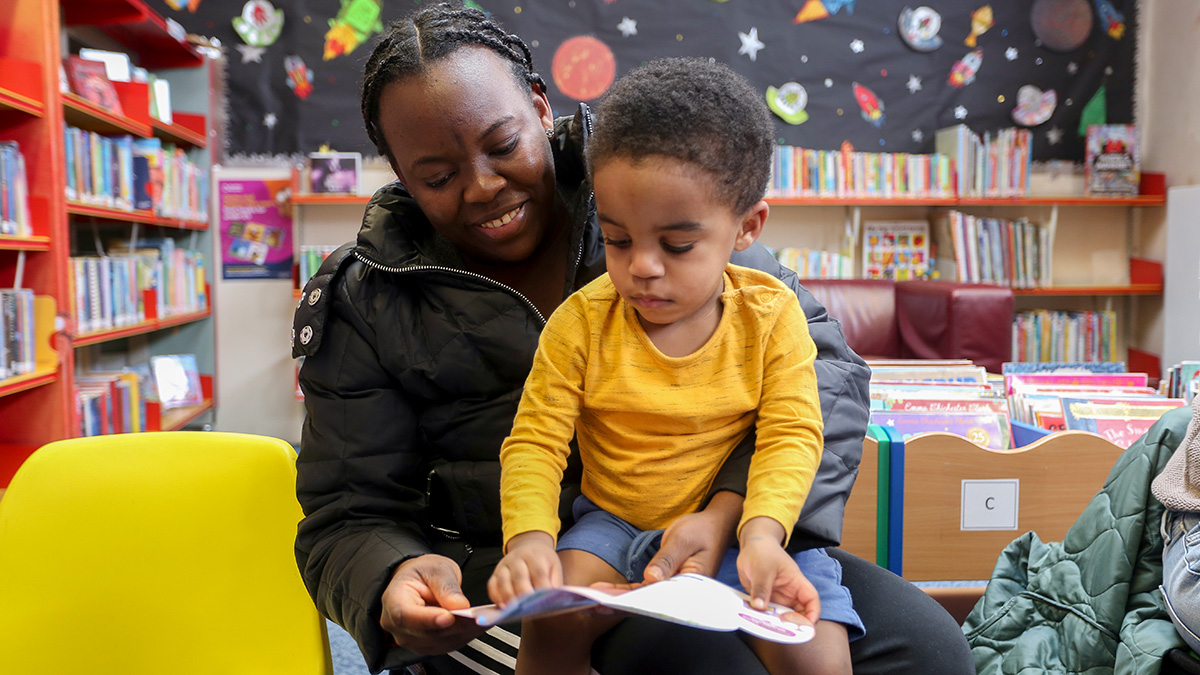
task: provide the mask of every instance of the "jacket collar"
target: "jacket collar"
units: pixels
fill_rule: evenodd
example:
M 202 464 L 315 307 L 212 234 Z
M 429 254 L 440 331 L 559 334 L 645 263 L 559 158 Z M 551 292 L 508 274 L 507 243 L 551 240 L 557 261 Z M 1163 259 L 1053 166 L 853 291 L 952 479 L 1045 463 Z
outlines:
M 366 208 L 357 240 L 356 254 L 382 266 L 400 268 L 424 265 L 433 265 L 462 269 L 463 264 L 455 248 L 434 230 L 416 202 L 398 180 L 385 185 L 376 192 Z M 583 274 L 593 278 L 603 271 L 603 251 L 595 221 L 595 208 L 584 162 L 587 141 L 591 128 L 591 111 L 582 102 L 574 116 L 557 118 L 551 143 L 555 167 L 558 196 L 566 206 L 573 225 L 571 237 L 572 265 L 578 264 L 568 276 L 578 278 Z M 599 250 L 599 272 L 594 272 Z

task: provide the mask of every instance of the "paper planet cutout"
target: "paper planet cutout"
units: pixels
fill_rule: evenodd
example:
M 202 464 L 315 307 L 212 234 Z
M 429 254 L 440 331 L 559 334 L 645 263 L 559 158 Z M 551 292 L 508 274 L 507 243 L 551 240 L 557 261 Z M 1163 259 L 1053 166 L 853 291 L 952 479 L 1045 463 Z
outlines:
M 1013 110 L 1012 117 L 1015 122 L 1023 126 L 1031 127 L 1039 125 L 1049 120 L 1056 108 L 1057 102 L 1057 95 L 1055 90 L 1044 91 L 1033 85 L 1025 85 L 1019 88 L 1017 96 L 1017 104 Z
M 927 6 L 922 6 L 915 9 L 906 7 L 901 11 L 898 21 L 899 32 L 903 41 L 911 48 L 917 51 L 926 52 L 935 50 L 943 44 L 942 38 L 938 36 L 941 26 L 941 18 L 938 12 Z
M 1093 22 L 1092 10 L 1086 0 L 1035 0 L 1031 10 L 1031 23 L 1035 36 L 1049 49 L 1060 52 L 1068 52 L 1079 48 L 1085 43 L 1092 30 Z
M 809 117 L 805 110 L 807 103 L 808 96 L 805 88 L 797 82 L 787 82 L 777 88 L 772 86 L 766 89 L 766 101 L 770 110 L 788 124 L 797 125 L 804 123 Z
M 600 40 L 589 36 L 575 36 L 564 41 L 558 48 L 553 56 L 551 68 L 552 77 L 557 87 L 564 95 L 579 101 L 593 100 L 603 94 L 613 82 L 616 70 L 615 58 L 610 48 Z

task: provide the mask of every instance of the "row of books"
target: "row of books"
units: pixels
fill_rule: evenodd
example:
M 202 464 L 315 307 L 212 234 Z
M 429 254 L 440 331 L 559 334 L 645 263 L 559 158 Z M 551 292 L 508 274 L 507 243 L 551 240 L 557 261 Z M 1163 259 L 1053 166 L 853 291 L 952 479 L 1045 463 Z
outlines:
M 934 216 L 934 234 L 937 245 L 937 268 L 941 278 L 973 283 L 987 283 L 1018 288 L 1033 288 L 1049 285 L 1051 278 L 1052 245 L 1049 230 L 1025 219 L 1014 221 L 995 218 L 976 217 L 956 210 L 948 210 Z
M 888 198 L 954 197 L 953 168 L 949 158 L 940 154 L 922 154 L 855 152 L 845 143 L 840 151 L 815 150 L 778 144 L 774 150 L 768 196 L 775 197 L 865 197 Z
M 28 186 L 25 160 L 16 141 L 0 141 L 0 235 L 19 236 L 31 236 L 33 232 L 28 197 Z
M 208 220 L 208 171 L 190 160 L 182 149 L 156 138 L 137 138 L 127 135 L 111 137 L 65 125 L 64 129 L 67 179 L 66 194 L 68 201 L 94 206 L 124 210 L 148 210 L 161 217 L 200 221 Z
M 299 285 L 302 289 L 307 282 L 317 271 L 323 262 L 338 246 L 326 245 L 301 245 L 298 262 L 299 269 L 298 273 Z
M 777 250 L 775 254 L 780 263 L 796 272 L 801 279 L 845 279 L 854 278 L 853 261 L 850 257 L 828 251 L 806 248 L 786 247 Z
M 72 257 L 71 290 L 78 331 L 82 333 L 113 329 L 146 321 L 151 316 L 160 318 L 202 311 L 208 307 L 205 255 L 200 251 L 178 248 L 171 238 L 139 240 L 132 249 L 126 241 L 109 246 L 109 255 Z M 153 307 L 146 307 L 147 291 L 152 291 Z
M 1045 362 L 1117 362 L 1116 314 L 1112 311 L 1096 311 L 1068 312 L 1048 310 L 1035 310 L 1015 314 L 1013 326 L 1013 356 L 1020 361 Z
M 35 368 L 35 336 L 34 295 L 31 289 L 0 289 L 0 380 L 18 376 L 32 372 Z
M 1147 374 L 1126 372 L 1120 362 L 1090 363 L 1061 363 L 1058 369 L 1029 372 L 1013 369 L 1003 375 L 1012 419 L 1050 431 L 1077 430 L 1093 432 L 1123 448 L 1127 448 L 1167 411 L 1185 405 L 1183 398 L 1165 396 L 1149 386 Z
M 1074 362 L 1038 363 L 1006 363 L 1003 375 L 991 375 L 967 361 L 868 362 L 872 369 L 870 389 L 871 423 L 893 427 L 905 438 L 918 433 L 937 431 L 958 434 L 985 448 L 1000 450 L 1012 447 L 1016 422 L 1046 431 L 1075 430 L 1092 432 L 1125 449 L 1140 436 L 1166 411 L 1185 405 L 1183 398 L 1163 396 L 1147 385 L 1147 374 L 1126 372 L 1121 362 L 1094 364 Z
M 1176 364 L 1167 369 L 1166 375 L 1160 384 L 1164 394 L 1171 397 L 1182 398 L 1190 403 L 1200 390 L 1200 361 L 1194 360 L 1187 360 Z
M 75 398 L 79 436 L 143 432 L 153 428 L 148 419 L 149 403 L 156 403 L 160 410 L 202 405 L 204 400 L 194 353 L 151 356 L 148 363 L 112 370 L 86 369 L 76 374 L 75 381 Z
M 935 138 L 935 151 L 951 158 L 955 169 L 953 193 L 961 196 L 1004 197 L 1023 196 L 1029 194 L 1029 183 L 1032 165 L 1032 133 L 1029 129 L 1009 128 L 978 135 L 963 123 L 937 131 Z

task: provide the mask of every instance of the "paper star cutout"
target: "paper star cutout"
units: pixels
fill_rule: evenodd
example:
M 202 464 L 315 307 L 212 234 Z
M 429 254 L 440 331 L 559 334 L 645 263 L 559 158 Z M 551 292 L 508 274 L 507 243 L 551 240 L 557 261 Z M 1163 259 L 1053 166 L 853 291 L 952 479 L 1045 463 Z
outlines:
M 854 39 L 850 44 L 850 48 L 853 52 L 858 53 L 862 53 L 865 48 L 863 41 L 859 39 Z
M 1073 75 L 1078 72 L 1078 65 L 1073 61 L 1068 64 L 1067 68 L 1067 72 Z
M 739 37 L 742 43 L 737 54 L 742 55 L 748 55 L 751 61 L 756 61 L 756 56 L 758 51 L 765 48 L 765 44 L 759 40 L 756 27 L 752 27 L 749 33 L 745 33 L 739 32 Z
M 923 133 L 920 129 L 916 129 L 912 131 L 911 137 L 913 141 L 917 143 L 922 142 L 923 138 Z
M 277 122 L 277 116 L 273 113 L 269 113 L 263 117 L 263 124 L 270 129 L 273 129 Z
M 1105 75 L 1107 75 L 1111 76 L 1113 73 L 1113 68 L 1110 66 L 1105 68 Z
M 627 38 L 633 35 L 637 35 L 637 22 L 628 17 L 623 17 L 622 21 L 617 25 L 617 29 L 622 33 L 623 37 Z
M 963 105 L 955 106 L 954 113 L 955 118 L 961 120 L 967 117 L 968 113 L 967 109 Z
M 1049 129 L 1046 133 L 1047 141 L 1052 145 L 1058 145 L 1062 140 L 1063 132 L 1057 125 Z
M 1005 58 L 1010 61 L 1013 61 L 1017 59 L 1019 54 L 1017 48 L 1013 47 L 1009 47 L 1005 52 Z
M 261 63 L 263 54 L 265 53 L 265 47 L 260 47 L 243 44 L 240 44 L 235 47 L 241 54 L 242 58 L 241 63 L 247 63 L 252 62 Z
M 910 92 L 910 94 L 914 94 L 918 91 L 922 89 L 921 79 L 913 74 L 909 76 L 906 86 Z
M 824 81 L 824 87 L 829 88 L 833 86 L 833 82 L 831 78 L 826 78 Z

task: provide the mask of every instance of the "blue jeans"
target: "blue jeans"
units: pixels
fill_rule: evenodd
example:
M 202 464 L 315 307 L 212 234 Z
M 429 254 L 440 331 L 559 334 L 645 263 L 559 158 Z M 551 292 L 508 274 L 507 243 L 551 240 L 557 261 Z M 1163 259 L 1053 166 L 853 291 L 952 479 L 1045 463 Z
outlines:
M 1163 560 L 1163 583 L 1161 587 L 1167 609 L 1180 635 L 1195 652 L 1200 653 L 1200 575 L 1200 513 L 1190 512 L 1166 511 L 1163 524 L 1164 547 Z

